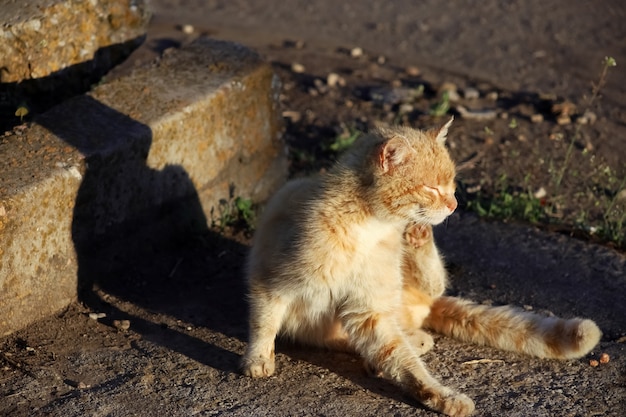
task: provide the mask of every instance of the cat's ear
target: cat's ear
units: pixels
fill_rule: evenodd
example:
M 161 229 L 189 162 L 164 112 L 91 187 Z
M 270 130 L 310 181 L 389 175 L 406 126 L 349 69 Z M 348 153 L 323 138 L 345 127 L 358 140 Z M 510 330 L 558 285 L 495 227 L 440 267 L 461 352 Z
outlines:
M 379 165 L 383 172 L 384 173 L 390 172 L 395 168 L 404 164 L 409 158 L 412 151 L 413 151 L 410 146 L 404 138 L 395 136 L 389 139 L 380 145 L 378 152 Z
M 447 123 L 446 123 L 436 131 L 434 132 L 434 136 L 437 143 L 443 145 L 447 137 L 448 129 L 452 123 L 454 119 L 453 115 Z

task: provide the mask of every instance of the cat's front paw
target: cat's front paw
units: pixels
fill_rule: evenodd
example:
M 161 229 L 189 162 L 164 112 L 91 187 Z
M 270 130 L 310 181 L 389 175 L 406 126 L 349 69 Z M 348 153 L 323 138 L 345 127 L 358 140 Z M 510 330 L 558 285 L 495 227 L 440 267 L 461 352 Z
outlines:
M 455 417 L 466 417 L 471 415 L 475 409 L 474 402 L 470 398 L 463 394 L 456 393 L 444 398 L 443 397 L 442 405 L 440 412 L 448 416 Z
M 275 362 L 273 358 L 269 358 L 259 357 L 252 358 L 247 356 L 244 356 L 241 361 L 240 366 L 241 371 L 244 375 L 249 376 L 254 378 L 265 377 L 271 376 L 275 370 Z
M 411 246 L 417 249 L 427 244 L 432 238 L 432 228 L 430 225 L 426 225 L 413 223 L 408 226 L 405 231 L 404 236 L 407 243 Z

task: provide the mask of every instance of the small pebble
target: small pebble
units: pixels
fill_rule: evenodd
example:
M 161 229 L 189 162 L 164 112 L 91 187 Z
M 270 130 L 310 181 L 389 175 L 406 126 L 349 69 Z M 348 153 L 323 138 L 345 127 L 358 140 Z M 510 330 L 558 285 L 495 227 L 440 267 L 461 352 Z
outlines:
M 610 360 L 610 356 L 606 353 L 602 353 L 600 356 L 599 361 L 600 363 L 605 364 L 609 362 Z
M 596 114 L 588 110 L 584 112 L 584 114 L 576 119 L 576 123 L 584 125 L 588 124 L 592 125 L 596 122 L 597 118 Z
M 107 317 L 106 316 L 106 313 L 97 313 L 91 312 L 93 313 L 89 313 L 89 318 L 93 320 L 96 320 Z
M 406 74 L 412 76 L 419 76 L 421 72 L 419 68 L 415 66 L 408 66 L 405 70 Z
M 464 98 L 470 100 L 477 99 L 481 96 L 478 90 L 474 88 L 470 87 L 463 89 L 463 94 Z
M 576 109 L 575 104 L 572 104 L 574 103 L 567 101 L 563 101 L 565 102 L 554 104 L 552 107 L 552 113 L 556 115 L 562 115 L 569 116 L 575 113 Z
M 362 56 L 363 55 L 363 51 L 362 48 L 358 47 L 354 47 L 350 52 L 350 54 L 353 58 L 357 58 Z
M 538 114 L 532 114 L 530 118 L 531 122 L 536 124 L 541 123 L 544 121 L 544 118 L 542 114 L 536 113 Z
M 382 55 L 379 55 L 377 59 L 377 63 L 380 65 L 384 65 L 386 62 L 386 57 Z
M 326 81 L 327 85 L 332 88 L 336 87 L 337 85 L 344 86 L 345 84 L 345 80 L 336 73 L 329 73 Z
M 593 359 L 592 358 L 589 362 L 589 365 L 593 367 L 597 367 L 599 366 L 599 362 L 597 360 Z
M 188 35 L 193 33 L 195 29 L 193 28 L 195 27 L 189 24 L 184 24 L 181 29 L 183 33 L 188 34 Z
M 493 92 L 489 92 L 486 96 L 487 99 L 492 101 L 496 101 L 499 97 L 498 93 L 495 91 L 491 91 Z
M 536 198 L 539 199 L 546 197 L 547 193 L 546 189 L 544 187 L 540 187 L 534 194 L 535 199 Z
M 571 122 L 571 117 L 566 114 L 560 114 L 557 118 L 556 120 L 558 125 L 562 125 L 561 126 L 570 124 Z
M 295 73 L 304 73 L 305 71 L 305 67 L 301 64 L 297 63 L 293 63 L 291 66 L 291 70 Z
M 549 139 L 552 140 L 562 140 L 563 138 L 563 134 L 559 132 L 555 133 L 551 133 L 549 136 Z
M 119 330 L 128 330 L 130 327 L 130 321 L 128 320 L 114 320 L 113 322 L 113 326 Z

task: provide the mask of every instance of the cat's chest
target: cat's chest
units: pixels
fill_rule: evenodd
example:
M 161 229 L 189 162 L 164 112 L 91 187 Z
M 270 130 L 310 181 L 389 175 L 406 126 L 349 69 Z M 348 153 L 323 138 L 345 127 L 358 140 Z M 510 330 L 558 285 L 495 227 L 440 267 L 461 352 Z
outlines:
M 352 231 L 353 253 L 345 261 L 346 270 L 345 281 L 340 281 L 344 284 L 349 286 L 348 291 L 352 292 L 362 290 L 360 297 L 368 297 L 375 292 L 379 295 L 383 292 L 393 292 L 395 288 L 401 285 L 402 233 L 402 226 L 385 223 L 375 220 L 370 220 L 353 226 Z
M 367 219 L 369 220 L 353 225 L 350 232 L 352 244 L 354 248 L 354 256 L 360 258 L 373 261 L 379 258 L 389 259 L 396 258 L 401 251 L 401 239 L 402 229 L 401 225 L 385 222 L 375 219 Z
M 332 286 L 340 292 L 349 291 L 354 286 L 369 288 L 380 283 L 381 278 L 400 283 L 401 279 L 402 235 L 403 225 L 384 222 L 372 218 L 356 222 L 328 222 L 325 228 L 311 234 L 315 243 L 311 250 L 307 251 L 306 263 L 310 268 L 312 276 L 319 276 L 324 284 Z

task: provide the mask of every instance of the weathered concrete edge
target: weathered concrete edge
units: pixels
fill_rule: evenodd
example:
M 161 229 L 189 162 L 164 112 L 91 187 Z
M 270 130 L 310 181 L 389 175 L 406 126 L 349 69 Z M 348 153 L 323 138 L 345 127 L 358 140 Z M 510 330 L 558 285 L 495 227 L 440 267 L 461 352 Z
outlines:
M 265 199 L 286 177 L 286 157 L 284 145 L 280 139 L 281 123 L 277 100 L 278 82 L 270 67 L 245 49 L 221 42 L 200 42 L 186 50 L 176 51 L 160 66 L 143 69 L 124 80 L 101 86 L 88 97 L 92 100 L 147 128 L 152 141 L 144 168 L 149 172 L 166 172 L 172 165 L 189 178 L 194 188 L 172 186 L 146 204 L 123 206 L 124 212 L 102 210 L 96 226 L 87 233 L 106 233 L 106 225 L 116 221 L 131 221 L 143 212 L 196 192 L 206 217 L 219 200 L 228 196 L 230 187 L 234 184 L 237 194 L 257 200 Z M 85 179 L 90 172 L 90 161 L 135 158 L 146 149 L 136 145 L 141 139 L 115 142 L 112 146 L 90 148 L 73 143 L 74 150 L 67 155 L 67 138 L 61 139 L 39 126 L 33 126 L 25 134 L 26 149 L 39 148 L 38 138 L 49 148 L 54 147 L 40 169 L 47 172 L 44 178 L 0 194 L 0 335 L 6 335 L 63 308 L 76 297 L 78 267 L 74 245 L 77 238 L 77 216 L 85 215 L 79 194 L 102 193 L 105 197 L 135 190 L 119 188 L 120 180 L 107 184 L 114 189 L 84 191 Z M 85 116 L 84 98 L 58 106 L 45 115 L 43 124 L 52 123 L 63 115 L 66 125 L 81 125 L 68 114 Z M 163 68 L 184 70 L 190 73 L 179 86 L 171 79 L 157 78 L 169 75 Z M 166 81 L 170 101 L 162 95 L 147 97 L 141 93 Z M 219 66 L 208 84 L 189 67 L 195 59 L 197 73 L 205 73 L 210 64 Z M 212 57 L 209 65 L 197 56 Z M 213 114 L 213 123 L 207 123 L 207 112 Z M 160 103 L 151 108 L 150 99 Z M 217 152 L 219 158 L 205 156 Z M 133 114 L 138 109 L 145 109 L 141 114 Z M 88 210 L 94 209 L 93 203 L 88 203 Z M 188 82 L 197 78 L 196 86 Z M 117 218 L 105 218 L 112 213 Z
M 56 1 L 10 2 L 6 0 L 0 0 L 0 66 L 5 70 L 0 78 L 4 82 L 18 82 L 46 77 L 65 68 L 94 59 L 99 49 L 116 44 L 121 44 L 144 34 L 151 15 L 143 1 L 116 0 L 110 1 L 84 1 L 70 0 Z

